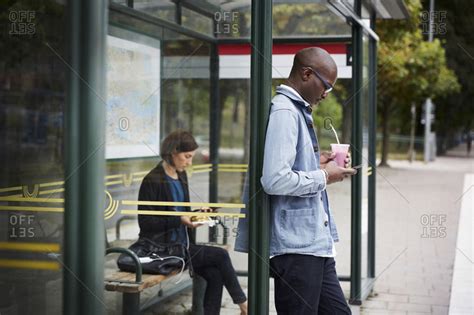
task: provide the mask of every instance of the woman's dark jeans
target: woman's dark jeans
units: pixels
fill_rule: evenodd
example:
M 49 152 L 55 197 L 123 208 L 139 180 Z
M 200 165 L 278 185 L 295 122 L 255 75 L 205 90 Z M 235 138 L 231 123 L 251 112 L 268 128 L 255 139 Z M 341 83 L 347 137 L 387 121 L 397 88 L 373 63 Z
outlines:
M 224 285 L 236 305 L 246 301 L 246 297 L 239 283 L 227 250 L 217 247 L 196 245 L 190 244 L 189 249 L 192 265 L 194 272 L 201 276 L 206 280 L 207 284 L 204 300 L 204 315 L 210 315 L 219 314 L 221 306 L 223 287 Z

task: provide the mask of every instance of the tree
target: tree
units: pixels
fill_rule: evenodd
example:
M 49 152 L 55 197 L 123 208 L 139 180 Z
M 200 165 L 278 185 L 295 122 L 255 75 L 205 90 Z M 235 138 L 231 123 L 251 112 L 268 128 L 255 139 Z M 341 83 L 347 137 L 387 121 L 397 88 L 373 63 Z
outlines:
M 474 25 L 472 22 L 472 13 L 474 9 L 474 3 L 469 0 L 437 0 L 435 8 L 440 17 L 436 23 L 446 26 L 445 31 L 438 32 L 436 36 L 443 40 L 443 45 L 446 49 L 447 61 L 448 65 L 453 69 L 459 79 L 461 87 L 460 92 L 452 95 L 442 95 L 433 100 L 436 104 L 436 119 L 434 128 L 436 129 L 438 142 L 438 154 L 442 154 L 454 144 L 456 136 L 461 132 L 465 132 L 474 128 L 474 113 L 472 100 L 474 99 L 474 82 L 472 79 L 472 73 L 474 73 L 474 43 L 473 39 L 474 29 Z M 425 1 L 425 7 L 429 6 L 429 1 Z
M 418 105 L 425 99 L 429 97 L 433 98 L 440 95 L 444 95 L 460 90 L 455 73 L 447 67 L 445 52 L 440 41 L 436 38 L 432 43 L 424 40 L 421 27 L 421 0 L 407 0 L 407 6 L 411 16 L 406 20 L 378 20 L 377 25 L 377 31 L 381 40 L 378 47 L 378 108 L 380 114 L 383 137 L 381 166 L 387 166 L 389 137 L 391 127 L 390 123 L 392 116 L 397 114 L 400 108 L 409 106 L 413 102 Z

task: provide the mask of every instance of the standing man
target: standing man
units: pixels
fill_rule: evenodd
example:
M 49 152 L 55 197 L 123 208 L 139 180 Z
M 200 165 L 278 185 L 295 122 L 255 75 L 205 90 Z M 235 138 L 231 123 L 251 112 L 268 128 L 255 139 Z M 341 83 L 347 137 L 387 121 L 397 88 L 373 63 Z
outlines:
M 356 170 L 349 168 L 350 160 L 348 155 L 345 167 L 340 167 L 333 161 L 334 155 L 327 152 L 321 154 L 311 115 L 312 108 L 327 97 L 337 79 L 337 66 L 329 54 L 321 48 L 312 47 L 300 50 L 295 56 L 293 66 L 287 82 L 276 88 L 277 95 L 273 98 L 266 135 L 262 183 L 263 188 L 270 197 L 271 216 L 270 243 L 270 271 L 275 281 L 275 303 L 278 314 L 352 314 L 345 299 L 337 277 L 334 258 L 335 254 L 334 242 L 338 241 L 336 226 L 330 210 L 325 185 L 341 181 L 346 177 L 355 174 Z

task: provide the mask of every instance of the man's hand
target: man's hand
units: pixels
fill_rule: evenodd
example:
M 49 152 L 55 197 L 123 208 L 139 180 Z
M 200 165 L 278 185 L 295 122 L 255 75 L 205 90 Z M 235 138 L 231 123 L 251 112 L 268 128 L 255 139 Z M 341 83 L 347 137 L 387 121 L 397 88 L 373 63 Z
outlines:
M 350 168 L 351 166 L 351 158 L 350 153 L 348 153 L 344 162 L 345 162 L 345 168 Z
M 320 165 L 321 167 L 328 163 L 330 161 L 334 159 L 336 155 L 334 152 L 328 151 L 322 151 L 320 155 Z
M 320 155 L 320 167 L 323 168 L 324 168 L 325 164 L 326 164 L 334 159 L 336 155 L 334 152 L 328 151 L 322 151 Z M 344 159 L 345 164 L 345 168 L 350 168 L 351 166 L 351 157 L 350 153 L 348 153 L 345 160 Z
M 331 161 L 326 164 L 325 170 L 327 171 L 328 175 L 327 184 L 332 184 L 332 183 L 341 181 L 346 177 L 350 175 L 355 175 L 358 171 L 351 168 L 346 168 L 340 167 L 333 161 Z

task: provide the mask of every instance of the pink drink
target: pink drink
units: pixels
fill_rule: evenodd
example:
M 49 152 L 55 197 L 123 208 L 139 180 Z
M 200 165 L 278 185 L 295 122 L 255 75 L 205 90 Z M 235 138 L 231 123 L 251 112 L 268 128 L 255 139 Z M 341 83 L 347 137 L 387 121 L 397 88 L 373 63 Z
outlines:
M 349 149 L 350 144 L 331 144 L 331 151 L 335 153 L 336 155 L 334 160 L 337 164 L 337 165 L 341 167 L 345 167 L 345 160 L 347 156 Z

